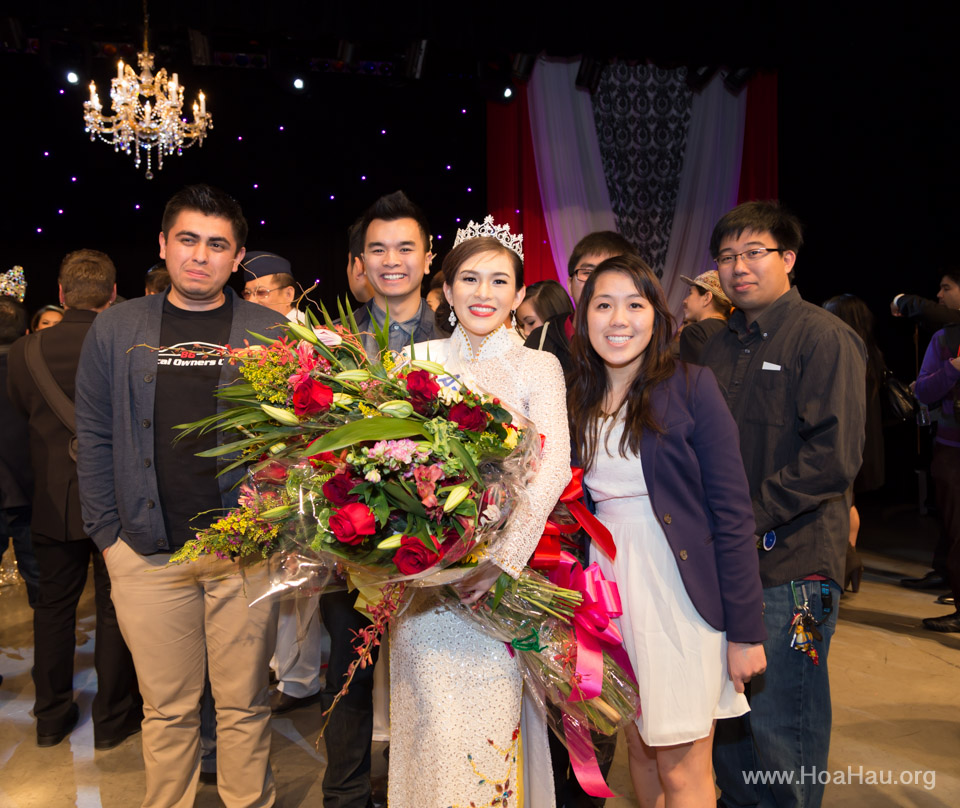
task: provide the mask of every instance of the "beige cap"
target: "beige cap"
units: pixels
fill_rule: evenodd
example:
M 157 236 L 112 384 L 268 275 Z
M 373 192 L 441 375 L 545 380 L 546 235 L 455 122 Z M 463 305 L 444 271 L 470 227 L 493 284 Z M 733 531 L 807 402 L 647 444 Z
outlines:
M 719 274 L 717 270 L 710 270 L 699 275 L 692 279 L 683 275 L 679 276 L 683 281 L 692 286 L 695 285 L 706 291 L 711 292 L 718 301 L 723 305 L 730 307 L 732 304 L 730 300 L 723 291 L 719 278 Z

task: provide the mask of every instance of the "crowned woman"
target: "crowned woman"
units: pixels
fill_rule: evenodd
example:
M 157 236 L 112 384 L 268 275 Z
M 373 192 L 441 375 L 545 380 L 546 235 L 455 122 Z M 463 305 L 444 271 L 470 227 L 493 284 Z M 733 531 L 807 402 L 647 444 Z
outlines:
M 523 678 L 506 645 L 487 636 L 469 622 L 421 595 L 396 621 L 391 630 L 391 743 L 389 769 L 389 804 L 393 808 L 514 805 L 547 808 L 554 804 L 545 721 L 532 704 L 523 707 Z M 524 298 L 522 236 L 511 236 L 508 225 L 496 226 L 491 218 L 458 231 L 454 247 L 443 262 L 444 295 L 449 306 L 440 308 L 437 316 L 447 316 L 454 333 L 447 341 L 429 343 L 430 355 L 463 383 L 499 397 L 508 407 L 528 418 L 543 437 L 541 458 L 514 515 L 503 532 L 490 545 L 475 570 L 457 586 L 464 603 L 474 603 L 486 593 L 503 572 L 517 579 L 536 546 L 548 517 L 570 477 L 570 450 L 562 370 L 555 356 L 521 347 L 514 335 L 513 314 Z M 417 356 L 426 355 L 426 346 L 419 346 Z

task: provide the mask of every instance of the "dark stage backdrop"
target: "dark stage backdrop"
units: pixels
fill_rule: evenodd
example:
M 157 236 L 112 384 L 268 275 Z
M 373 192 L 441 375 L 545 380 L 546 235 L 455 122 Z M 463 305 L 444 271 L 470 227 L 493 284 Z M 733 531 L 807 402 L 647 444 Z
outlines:
M 851 49 L 848 27 L 835 27 L 837 41 L 821 49 L 823 57 L 781 66 L 779 89 L 780 196 L 804 221 L 806 242 L 797 263 L 797 282 L 803 296 L 816 304 L 845 291 L 865 299 L 875 316 L 878 342 L 894 372 L 905 382 L 916 378 L 914 325 L 889 315 L 889 302 L 897 292 L 911 292 L 934 298 L 943 268 L 959 265 L 957 241 L 959 208 L 960 160 L 956 146 L 958 106 L 955 102 L 956 48 L 940 48 L 932 38 L 919 49 L 907 47 L 898 35 L 896 48 L 878 47 L 874 54 Z M 916 468 L 925 468 L 928 461 L 917 457 L 918 435 L 914 424 L 886 424 L 886 468 L 885 505 L 917 502 Z M 918 349 L 921 360 L 931 334 L 920 331 Z M 925 430 L 919 445 L 929 446 L 929 430 Z M 904 30 L 907 45 L 911 32 Z
M 960 154 L 956 148 L 958 106 L 950 100 L 956 57 L 950 52 L 933 50 L 921 59 L 888 60 L 864 59 L 838 48 L 829 59 L 780 67 L 779 100 L 780 197 L 804 222 L 806 243 L 797 262 L 797 283 L 804 297 L 818 304 L 833 295 L 848 292 L 865 299 L 876 316 L 878 339 L 892 366 L 908 381 L 914 378 L 913 327 L 889 314 L 889 302 L 897 292 L 911 292 L 934 298 L 943 268 L 960 265 L 957 242 L 960 213 Z M 921 356 L 930 335 L 921 335 Z
M 195 68 L 158 59 L 157 66 L 177 71 L 186 90 L 185 107 L 191 106 L 198 90 L 203 88 L 215 128 L 203 146 L 169 158 L 151 181 L 133 166 L 133 159 L 100 142 L 91 143 L 82 123 L 82 103 L 88 96 L 89 74 L 73 87 L 35 56 L 4 54 L 0 60 L 8 108 L 19 112 L 4 125 L 3 215 L 0 219 L 0 272 L 21 263 L 28 279 L 27 304 L 31 311 L 57 299 L 56 278 L 61 258 L 72 249 L 91 248 L 107 251 L 118 267 L 118 292 L 127 297 L 143 295 L 143 273 L 158 260 L 158 236 L 164 203 L 176 190 L 189 183 L 204 182 L 221 187 L 239 200 L 251 227 L 246 248 L 271 250 L 291 259 L 297 280 L 306 288 L 319 279 L 319 298 L 329 305 L 346 291 L 346 229 L 377 196 L 401 188 L 425 208 L 435 236 L 436 270 L 455 237 L 458 218 L 480 220 L 486 214 L 485 161 L 485 104 L 468 80 L 411 80 L 305 73 L 306 91 L 294 92 L 289 78 L 263 70 Z M 109 79 L 117 73 L 114 61 L 94 60 L 93 77 L 106 107 Z

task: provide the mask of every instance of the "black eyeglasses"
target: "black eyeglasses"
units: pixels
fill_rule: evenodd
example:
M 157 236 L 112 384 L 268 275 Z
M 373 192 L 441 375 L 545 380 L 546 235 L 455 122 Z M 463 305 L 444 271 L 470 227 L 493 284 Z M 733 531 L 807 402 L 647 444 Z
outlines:
M 725 254 L 714 258 L 714 261 L 719 268 L 731 267 L 735 265 L 737 258 L 742 257 L 745 263 L 750 264 L 760 261 L 769 253 L 774 252 L 781 253 L 785 250 L 778 248 L 770 248 L 762 247 L 760 248 L 752 248 L 743 252 L 734 254 Z

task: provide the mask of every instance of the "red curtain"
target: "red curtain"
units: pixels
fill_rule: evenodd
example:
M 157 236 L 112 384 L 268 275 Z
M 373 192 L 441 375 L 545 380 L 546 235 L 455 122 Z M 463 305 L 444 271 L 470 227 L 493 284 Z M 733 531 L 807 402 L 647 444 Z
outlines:
M 487 181 L 488 209 L 497 224 L 508 223 L 514 233 L 523 233 L 524 267 L 525 283 L 529 285 L 540 280 L 560 278 L 554 263 L 544 218 L 534 155 L 527 101 L 527 86 L 519 86 L 515 103 L 507 105 L 487 102 Z
M 746 85 L 747 94 L 745 130 L 738 198 L 738 203 L 753 200 L 770 200 L 778 198 L 778 130 L 777 77 L 776 72 L 761 72 L 754 75 Z

